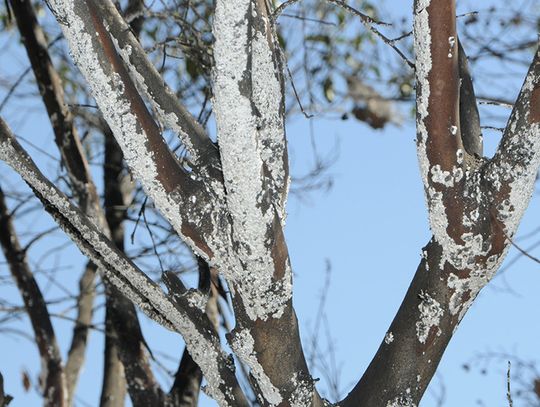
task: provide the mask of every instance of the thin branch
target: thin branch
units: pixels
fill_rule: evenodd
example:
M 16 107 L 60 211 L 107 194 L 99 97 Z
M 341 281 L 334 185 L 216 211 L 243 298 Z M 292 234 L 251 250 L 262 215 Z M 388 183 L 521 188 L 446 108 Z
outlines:
M 508 361 L 507 378 L 507 394 L 506 394 L 509 406 L 509 407 L 513 407 L 513 401 L 511 393 L 511 378 L 510 374 L 511 368 L 511 363 L 512 362 Z
M 366 27 L 370 31 L 376 36 L 380 38 L 384 43 L 391 47 L 410 68 L 414 69 L 414 63 L 407 58 L 404 54 L 395 44 L 395 40 L 390 39 L 380 32 L 374 25 L 390 26 L 391 24 L 379 21 L 378 21 L 354 8 L 340 0 L 325 0 L 334 4 L 359 17 L 362 22 Z M 276 21 L 280 14 L 288 7 L 300 1 L 301 0 L 288 0 L 277 7 L 272 16 L 274 21 Z
M 42 174 L 28 155 L 17 142 L 4 121 L 0 119 L 0 159 L 4 161 L 23 177 L 59 225 L 77 245 L 82 252 L 87 256 L 103 271 L 105 278 L 141 308 L 147 316 L 164 326 L 183 335 L 188 345 L 193 347 L 192 355 L 198 355 L 195 359 L 203 371 L 209 383 L 209 392 L 215 399 L 237 406 L 246 405 L 245 398 L 239 387 L 226 355 L 221 348 L 217 337 L 204 329 L 205 319 L 189 302 L 184 309 L 180 310 L 178 305 L 174 302 L 106 237 L 91 220 L 82 213 L 48 180 Z M 206 363 L 210 358 L 214 363 Z
M 12 274 L 25 304 L 25 309 L 31 321 L 40 356 L 44 360 L 43 371 L 44 383 L 43 390 L 45 406 L 67 406 L 67 393 L 64 370 L 62 366 L 62 361 L 57 341 L 45 300 L 30 268 L 20 244 L 13 225 L 13 221 L 9 214 L 3 192 L 0 188 L 0 243 Z

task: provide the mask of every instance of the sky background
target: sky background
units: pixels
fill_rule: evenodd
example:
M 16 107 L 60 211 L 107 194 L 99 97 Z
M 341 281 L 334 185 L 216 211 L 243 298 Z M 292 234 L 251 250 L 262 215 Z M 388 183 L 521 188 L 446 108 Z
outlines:
M 334 183 L 330 191 L 314 191 L 301 199 L 292 196 L 289 200 L 286 235 L 295 277 L 294 299 L 305 347 L 309 349 L 312 344 L 321 296 L 325 295 L 324 322 L 315 335 L 317 346 L 325 353 L 330 342 L 333 353 L 326 352 L 328 366 L 313 370 L 313 376 L 322 378 L 318 388 L 324 393 L 328 388 L 327 374 L 337 378 L 342 397 L 349 391 L 369 364 L 400 304 L 420 260 L 421 250 L 430 237 L 422 186 L 417 165 L 414 124 L 409 119 L 402 127 L 390 126 L 382 131 L 375 131 L 356 121 L 316 120 L 312 130 L 308 119 L 295 118 L 287 126 L 293 175 L 305 174 L 313 165 L 312 136 L 321 157 L 330 157 L 337 147 L 339 155 L 329 172 Z M 540 306 L 540 265 L 523 257 L 484 289 L 465 317 L 447 349 L 436 374 L 420 406 L 437 407 L 442 393 L 445 400 L 444 406 L 507 406 L 506 395 L 507 358 L 484 359 L 481 355 L 507 354 L 532 362 L 537 360 L 540 329 L 537 317 Z M 13 407 L 40 405 L 40 399 L 33 390 L 25 394 L 21 381 L 21 371 L 28 370 L 33 381 L 39 372 L 39 359 L 35 344 L 28 340 L 2 331 L 0 326 L 0 370 L 4 376 L 6 391 L 14 396 Z M 14 101 L 2 114 L 15 131 L 45 151 L 56 155 L 52 132 L 40 105 Z M 93 332 L 87 359 L 79 384 L 79 405 L 97 406 L 101 387 L 102 333 Z M 84 259 L 72 245 L 60 253 L 41 258 L 41 267 L 61 276 L 61 285 L 71 289 L 76 285 Z M 147 339 L 156 354 L 172 354 L 179 358 L 183 347 L 178 337 L 142 317 L 141 323 Z M 0 74 L 4 77 L 14 77 L 28 65 L 25 56 L 16 52 L 15 35 L 0 34 Z M 535 236 L 524 241 L 519 239 L 540 226 L 540 202 L 536 191 L 518 233 L 518 239 L 525 247 L 535 242 Z M 23 240 L 27 231 L 50 226 L 50 221 L 44 212 L 37 211 L 17 226 Z M 54 323 L 64 355 L 71 339 L 71 323 L 55 317 Z M 4 190 L 21 182 L 5 165 L 0 163 L 0 181 Z M 31 255 L 38 259 L 64 240 L 59 231 Z M 49 299 L 60 296 L 64 289 L 53 285 L 44 272 L 38 278 Z M 41 168 L 51 170 L 54 162 L 26 143 Z M 485 132 L 486 156 L 492 155 L 498 141 L 497 133 Z M 398 0 L 385 10 L 405 14 L 410 8 L 410 1 Z M 0 285 L 0 297 L 15 301 L 17 292 Z M 11 327 L 31 332 L 26 318 Z M 488 7 L 489 1 L 478 1 L 473 9 Z M 520 84 L 516 82 L 507 86 L 517 95 Z M 164 361 L 168 369 L 173 369 L 178 360 Z M 6 268 L 0 263 L 0 277 L 8 276 Z M 204 398 L 201 406 L 215 406 L 214 402 Z M 505 264 L 518 255 L 512 248 Z M 95 318 L 99 322 L 104 310 L 98 308 Z M 330 283 L 326 284 L 328 264 L 330 267 Z M 514 405 L 518 407 L 527 405 L 516 399 Z M 465 2 L 457 2 L 464 9 Z

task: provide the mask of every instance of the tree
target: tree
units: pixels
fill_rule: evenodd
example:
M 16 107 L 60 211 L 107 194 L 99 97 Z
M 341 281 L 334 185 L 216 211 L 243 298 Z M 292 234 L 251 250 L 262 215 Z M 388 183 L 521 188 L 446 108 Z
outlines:
M 285 110 L 284 61 L 276 33 L 274 13 L 263 0 L 217 0 L 213 22 L 212 102 L 219 140 L 213 140 L 164 82 L 137 39 L 136 7 L 128 24 L 111 1 L 48 1 L 48 5 L 59 23 L 75 63 L 87 81 L 105 122 L 95 122 L 107 137 L 106 152 L 110 173 L 105 175 L 105 211 L 100 204 L 71 114 L 65 105 L 59 78 L 48 57 L 47 45 L 32 14 L 30 2 L 10 2 L 24 39 L 72 186 L 72 200 L 46 178 L 17 141 L 4 120 L 0 121 L 0 158 L 22 176 L 56 222 L 90 260 L 81 283 L 91 288 L 96 268 L 102 274 L 107 292 L 107 337 L 110 343 L 102 404 L 113 405 L 122 399 L 122 366 L 134 405 L 182 405 L 183 399 L 194 405 L 203 374 L 207 382 L 206 392 L 221 405 L 242 406 L 251 403 L 236 374 L 233 360 L 221 346 L 215 318 L 219 275 L 227 282 L 236 325 L 227 335 L 228 344 L 239 361 L 248 368 L 252 388 L 260 405 L 327 406 L 316 390 L 303 353 L 292 298 L 292 274 L 283 230 L 289 182 L 288 158 L 284 129 Z M 495 274 L 507 252 L 528 203 L 540 163 L 540 53 L 536 52 L 494 158 L 482 158 L 482 141 L 476 101 L 465 53 L 456 32 L 455 0 L 417 0 L 414 9 L 417 147 L 433 237 L 423 250 L 424 255 L 401 306 L 369 368 L 339 406 L 417 406 L 452 335 L 479 292 Z M 122 157 L 161 215 L 197 256 L 200 275 L 199 289 L 187 289 L 174 272 L 163 272 L 167 294 L 122 251 L 122 215 L 112 209 L 126 200 L 120 183 L 106 181 L 122 178 Z M 92 289 L 80 291 L 78 326 L 67 362 L 63 365 L 44 300 L 29 268 L 5 203 L 0 206 L 3 250 L 25 302 L 44 364 L 44 392 L 46 405 L 70 405 L 89 322 L 87 303 L 92 303 Z M 133 304 L 153 320 L 184 337 L 187 347 L 172 390 L 166 394 L 153 379 Z M 188 154 L 177 156 L 162 137 L 162 127 L 177 135 Z M 360 18 L 370 26 L 376 22 L 361 13 Z

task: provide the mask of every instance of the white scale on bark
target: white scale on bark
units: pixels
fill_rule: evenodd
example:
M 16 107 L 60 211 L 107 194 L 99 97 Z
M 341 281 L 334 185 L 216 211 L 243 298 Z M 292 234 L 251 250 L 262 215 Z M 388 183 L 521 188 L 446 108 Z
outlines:
M 217 126 L 227 203 L 233 222 L 233 238 L 238 245 L 237 254 L 243 264 L 239 270 L 237 265 L 224 271 L 226 276 L 234 285 L 242 299 L 248 315 L 253 320 L 271 317 L 279 318 L 292 295 L 291 272 L 287 261 L 285 274 L 280 282 L 273 279 L 275 267 L 272 260 L 272 230 L 277 217 L 282 218 L 284 200 L 276 197 L 276 189 L 287 189 L 288 176 L 282 162 L 273 158 L 282 156 L 286 147 L 285 142 L 282 112 L 280 105 L 283 96 L 271 49 L 264 31 L 250 23 L 253 19 L 266 18 L 257 15 L 254 4 L 251 0 L 217 0 L 213 30 L 215 38 L 214 50 L 215 66 L 213 78 L 214 97 L 213 103 Z M 270 172 L 270 177 L 264 173 L 265 165 Z M 268 186 L 275 181 L 275 189 Z
M 227 360 L 227 356 L 219 347 L 212 343 L 203 335 L 192 321 L 178 309 L 156 284 L 155 284 L 120 252 L 114 248 L 109 240 L 58 190 L 39 173 L 32 162 L 28 158 L 21 155 L 20 150 L 14 148 L 12 140 L 6 138 L 2 128 L 0 132 L 0 159 L 4 161 L 20 174 L 23 178 L 40 196 L 45 197 L 48 203 L 70 223 L 68 228 L 64 222 L 59 222 L 60 225 L 78 246 L 99 268 L 110 282 L 141 308 L 146 315 L 160 324 L 180 333 L 183 337 L 193 358 L 201 368 L 208 382 L 207 392 L 222 405 L 227 405 L 225 398 L 219 388 L 222 383 L 218 361 Z

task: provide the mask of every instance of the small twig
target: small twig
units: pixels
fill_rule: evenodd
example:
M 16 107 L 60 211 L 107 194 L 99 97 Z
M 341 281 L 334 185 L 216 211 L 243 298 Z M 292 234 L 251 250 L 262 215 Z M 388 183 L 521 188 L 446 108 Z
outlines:
M 478 96 L 479 102 L 479 104 L 486 105 L 491 105 L 505 107 L 509 108 L 513 108 L 514 106 L 513 104 L 503 101 L 494 99 L 479 97 Z
M 491 215 L 495 221 L 496 224 L 503 234 L 513 247 L 514 247 L 521 253 L 530 259 L 536 262 L 536 263 L 540 263 L 540 259 L 531 255 L 527 251 L 523 249 L 512 240 L 507 234 L 494 213 L 492 211 Z
M 158 72 L 163 73 L 165 67 L 167 54 L 166 50 L 167 44 L 163 44 L 163 56 L 161 65 Z
M 99 109 L 99 107 L 95 105 L 87 104 L 67 104 L 67 106 L 71 108 L 72 107 L 84 107 L 88 108 Z
M 513 402 L 511 394 L 511 376 L 510 378 L 511 363 L 512 362 L 508 361 L 507 380 L 507 398 L 509 405 L 509 407 L 513 407 Z
M 293 79 L 292 74 L 288 65 L 288 63 L 285 59 L 285 63 L 289 78 L 290 78 L 291 83 L 294 94 L 302 113 L 305 117 L 309 119 L 313 117 L 315 116 L 312 114 L 308 114 L 305 110 L 303 106 L 298 93 Z
M 14 83 L 10 88 L 8 92 L 0 103 L 0 112 L 1 112 L 15 91 L 25 77 L 31 70 L 32 68 L 29 66 L 23 71 Z M 59 34 L 56 38 L 47 45 L 47 49 L 51 47 L 53 45 L 64 36 Z
M 160 256 L 158 252 L 153 233 L 148 223 L 146 216 L 146 211 L 143 211 L 142 213 L 145 226 L 148 232 L 151 239 L 153 250 L 158 260 L 161 272 L 164 273 L 164 269 Z
M 300 16 L 298 15 L 288 14 L 283 13 L 281 16 L 300 20 L 317 23 L 325 25 L 336 26 L 338 25 L 336 23 L 312 18 Z
M 495 127 L 493 126 L 481 126 L 481 129 L 493 130 L 501 132 L 504 132 L 504 128 Z
M 394 43 L 399 41 L 412 35 L 413 33 L 413 31 L 409 31 L 393 39 L 390 40 Z
M 371 24 L 387 26 L 391 26 L 391 24 L 379 21 L 361 12 L 350 6 L 341 0 L 325 0 L 331 3 L 337 4 L 337 5 L 354 14 L 359 16 L 364 22 Z M 287 0 L 275 9 L 273 16 L 274 22 L 280 14 L 284 11 L 284 9 L 300 1 L 301 0 Z
M 36 235 L 22 248 L 22 252 L 25 253 L 29 250 L 32 245 L 42 238 L 51 233 L 59 229 L 59 227 L 58 226 L 54 226 Z
M 391 24 L 379 21 L 369 16 L 350 6 L 341 0 L 325 0 L 334 4 L 359 17 L 362 22 L 366 27 L 369 30 L 378 37 L 386 44 L 392 48 L 405 62 L 410 68 L 415 69 L 414 63 L 409 60 L 395 44 L 394 41 L 387 37 L 374 27 L 374 25 L 391 26 Z M 288 0 L 277 7 L 273 15 L 273 20 L 275 22 L 284 9 L 300 1 L 301 0 Z
M 133 230 L 130 236 L 131 243 L 133 246 L 134 242 L 135 234 L 140 220 L 145 210 L 146 205 L 148 198 L 147 196 L 146 196 L 139 211 L 137 219 Z
M 461 18 L 465 17 L 478 15 L 480 13 L 477 11 L 471 11 L 473 12 L 469 12 L 461 14 L 456 16 L 456 18 Z

